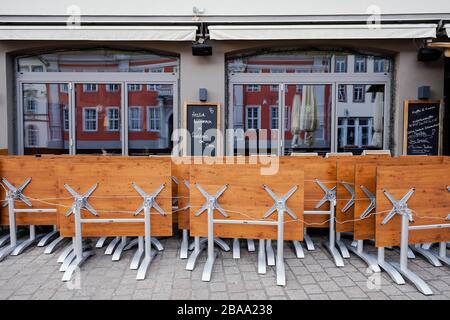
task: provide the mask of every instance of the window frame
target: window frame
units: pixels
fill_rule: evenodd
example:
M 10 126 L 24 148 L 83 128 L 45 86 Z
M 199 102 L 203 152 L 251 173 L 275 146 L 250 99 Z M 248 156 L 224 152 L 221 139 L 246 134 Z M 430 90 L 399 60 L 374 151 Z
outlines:
M 147 106 L 147 131 L 150 132 L 161 132 L 161 121 L 162 119 L 161 114 L 161 110 L 159 106 Z M 156 119 L 151 119 L 151 110 L 156 111 L 158 111 L 158 118 Z M 152 123 L 157 124 L 158 124 L 158 128 L 156 129 L 152 129 Z
M 26 129 L 27 135 L 27 146 L 30 147 L 38 147 L 39 142 L 38 135 L 38 131 L 39 133 L 38 127 L 34 124 L 28 124 Z M 35 140 L 34 143 L 30 143 L 30 137 L 34 137 Z M 33 132 L 32 136 L 31 134 L 30 136 L 30 132 Z
M 355 103 L 365 103 L 366 101 L 365 97 L 366 93 L 366 84 L 353 84 L 353 97 L 352 102 Z M 361 93 L 361 99 L 355 99 L 356 87 L 360 87 L 362 88 Z
M 359 74 L 363 73 L 367 73 L 367 56 L 359 55 L 354 55 L 354 73 L 358 73 Z M 358 71 L 358 58 L 362 58 L 364 69 L 363 67 L 363 71 Z
M 348 71 L 348 56 L 346 55 L 344 56 L 340 55 L 336 55 L 334 61 L 335 59 L 334 68 L 334 73 L 347 73 Z M 343 58 L 344 67 L 344 71 L 337 71 L 338 62 L 338 58 Z
M 128 131 L 133 132 L 142 132 L 143 130 L 143 128 L 142 123 L 143 125 L 142 118 L 142 106 L 128 106 Z M 139 128 L 137 129 L 132 128 L 132 124 L 131 126 L 133 120 L 131 116 L 131 110 L 134 109 L 139 110 Z M 134 120 L 136 120 L 135 118 Z
M 245 105 L 245 126 L 246 130 L 260 130 L 261 128 L 261 106 L 259 105 Z M 248 109 L 256 109 L 257 111 L 257 118 L 256 116 L 257 124 L 257 128 L 248 128 L 248 119 L 249 121 L 248 113 Z M 252 115 L 251 119 L 254 120 L 254 118 Z
M 83 86 L 83 92 L 86 93 L 94 93 L 98 92 L 98 83 L 84 83 Z M 95 86 L 95 90 L 87 89 L 89 86 Z
M 120 110 L 121 108 L 117 106 L 109 106 L 105 108 L 106 113 L 107 123 L 106 131 L 109 132 L 119 132 L 120 130 L 121 119 L 120 114 L 121 113 Z M 110 116 L 110 111 L 111 111 L 113 110 L 117 111 L 117 119 L 111 119 Z M 117 121 L 117 129 L 111 129 L 110 125 L 111 123 L 111 121 Z
M 98 132 L 99 127 L 98 124 L 98 108 L 96 107 L 87 106 L 82 106 L 82 115 L 83 122 L 82 129 L 83 127 L 83 132 L 91 133 Z M 95 111 L 95 120 L 90 119 L 86 119 L 86 111 Z M 95 130 L 86 128 L 86 120 L 91 121 L 95 121 Z

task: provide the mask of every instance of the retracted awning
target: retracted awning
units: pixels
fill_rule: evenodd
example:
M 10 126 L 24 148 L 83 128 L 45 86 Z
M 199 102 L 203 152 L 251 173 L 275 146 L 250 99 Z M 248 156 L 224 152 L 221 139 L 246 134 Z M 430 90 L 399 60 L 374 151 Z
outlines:
M 99 41 L 118 40 L 141 41 L 195 41 L 196 35 L 197 27 L 193 26 L 83 26 L 79 27 L 67 26 L 0 26 L 0 40 L 84 40 Z
M 359 25 L 217 25 L 208 27 L 210 38 L 217 40 L 277 40 L 300 39 L 397 39 L 420 38 L 432 38 L 436 37 L 436 24 L 385 24 L 377 26 L 365 24 Z

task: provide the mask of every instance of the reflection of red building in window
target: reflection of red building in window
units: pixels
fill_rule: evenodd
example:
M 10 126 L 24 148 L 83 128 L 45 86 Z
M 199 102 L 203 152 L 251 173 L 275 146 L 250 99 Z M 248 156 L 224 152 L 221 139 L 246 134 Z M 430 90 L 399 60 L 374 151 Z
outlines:
M 258 122 L 258 129 L 278 129 L 279 112 L 278 108 L 279 102 L 279 88 L 278 84 L 263 85 L 256 82 L 245 85 L 234 85 L 233 107 L 234 128 L 255 129 L 255 123 Z M 250 58 L 246 60 L 237 59 L 230 63 L 230 68 L 239 72 L 250 73 L 300 73 L 329 72 L 330 62 L 330 56 L 300 56 L 296 55 L 283 57 L 277 56 L 264 55 Z M 317 103 L 317 128 L 314 134 L 314 144 L 310 147 L 325 148 L 330 147 L 331 131 L 331 84 L 329 85 L 312 85 Z M 302 100 L 303 84 L 299 83 L 285 86 L 284 93 L 285 110 L 284 129 L 285 146 L 289 147 L 293 137 L 291 130 L 292 113 L 294 96 L 299 95 L 300 104 Z M 303 139 L 303 132 L 299 135 Z M 254 121 L 257 116 L 259 121 Z M 259 76 L 255 75 L 255 80 Z M 267 138 L 270 139 L 270 133 Z
M 77 152 L 105 152 L 122 153 L 121 132 L 122 128 L 123 106 L 122 90 L 127 95 L 128 107 L 136 106 L 140 108 L 138 129 L 129 130 L 128 138 L 130 149 L 142 150 L 169 149 L 173 117 L 173 90 L 172 85 L 154 83 L 150 84 L 138 84 L 141 90 L 127 90 L 122 83 L 102 83 L 75 83 L 75 140 Z M 24 112 L 25 153 L 67 153 L 69 146 L 69 96 L 68 83 L 63 84 L 24 84 L 24 101 L 32 98 L 38 107 L 35 112 Z M 150 54 L 111 54 L 107 55 L 103 53 L 98 54 L 88 53 L 78 54 L 68 53 L 43 55 L 36 59 L 28 58 L 27 63 L 41 64 L 40 72 L 104 72 L 105 79 L 108 79 L 108 72 L 144 72 L 167 73 L 177 72 L 178 59 Z M 27 127 L 33 128 L 33 135 L 38 135 L 38 139 L 27 139 Z M 19 67 L 24 70 L 26 66 L 23 62 Z M 33 141 L 32 145 L 26 141 Z

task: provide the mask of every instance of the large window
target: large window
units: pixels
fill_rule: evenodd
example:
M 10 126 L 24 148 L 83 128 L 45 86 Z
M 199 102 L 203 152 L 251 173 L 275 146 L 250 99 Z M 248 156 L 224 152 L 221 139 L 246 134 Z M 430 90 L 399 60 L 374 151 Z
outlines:
M 385 118 L 391 78 L 390 72 L 392 63 L 390 58 L 373 55 L 326 51 L 305 51 L 268 49 L 257 53 L 240 53 L 229 57 L 227 61 L 227 71 L 231 94 L 226 115 L 228 127 L 244 131 L 240 135 L 235 132 L 233 140 L 227 135 L 227 146 L 233 145 L 234 154 L 243 154 L 239 147 L 239 139 L 245 139 L 245 153 L 268 153 L 262 148 L 252 150 L 251 139 L 259 140 L 252 146 L 271 146 L 271 151 L 280 154 L 294 152 L 330 152 L 351 151 L 358 155 L 363 149 L 376 149 L 389 148 L 388 142 L 385 138 L 387 129 Z M 276 135 L 282 125 L 283 131 Z
M 178 125 L 178 81 L 179 59 L 173 55 L 140 50 L 119 50 L 107 48 L 93 48 L 84 50 L 58 50 L 37 55 L 22 56 L 17 59 L 17 83 L 19 90 L 18 114 L 24 119 L 17 124 L 19 135 L 19 153 L 31 154 L 46 153 L 136 155 L 171 154 L 173 144 L 171 140 L 174 126 Z

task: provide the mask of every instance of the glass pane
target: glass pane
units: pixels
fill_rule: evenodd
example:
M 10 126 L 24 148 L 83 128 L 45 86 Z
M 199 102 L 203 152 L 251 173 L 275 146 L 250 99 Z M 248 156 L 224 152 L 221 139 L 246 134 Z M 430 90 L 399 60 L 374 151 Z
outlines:
M 76 84 L 75 87 L 76 141 L 76 154 L 107 154 L 122 155 L 121 124 L 121 84 L 115 84 L 84 83 L 86 84 Z
M 56 51 L 28 57 L 22 57 L 18 59 L 18 71 L 21 72 L 153 72 L 174 73 L 178 72 L 178 57 L 166 56 L 145 51 L 128 51 L 108 49 L 90 49 L 88 50 L 66 50 Z
M 69 97 L 67 88 L 67 84 L 49 83 L 41 84 L 23 84 L 23 104 L 24 154 L 69 154 L 69 118 L 68 107 Z
M 128 85 L 127 91 L 128 99 L 128 133 L 129 155 L 170 154 L 173 146 L 171 138 L 173 130 L 173 85 L 169 84 L 144 84 L 134 83 Z
M 234 141 L 233 146 L 234 154 L 246 155 L 253 154 L 277 154 L 278 138 L 278 129 L 279 125 L 278 120 L 279 111 L 278 92 L 278 85 L 245 84 L 247 85 L 233 85 L 233 106 L 231 111 L 233 126 Z
M 293 84 L 287 86 L 288 90 L 285 94 L 286 115 L 289 120 L 290 126 L 285 129 L 284 137 L 285 141 L 285 148 L 291 151 L 299 152 L 303 151 L 312 152 L 329 152 L 331 145 L 331 117 L 332 95 L 332 87 L 330 84 L 322 85 L 313 85 Z
M 316 52 L 304 52 L 290 51 L 292 52 L 269 53 L 231 59 L 228 63 L 228 71 L 235 73 L 326 73 L 330 72 L 331 54 Z
M 384 96 L 385 86 L 380 84 L 339 84 L 346 86 L 347 91 L 354 90 L 353 95 L 354 99 L 349 99 L 345 102 L 339 100 L 337 104 L 338 128 L 338 152 L 350 151 L 355 154 L 359 154 L 365 149 L 382 149 L 383 145 L 383 124 Z

